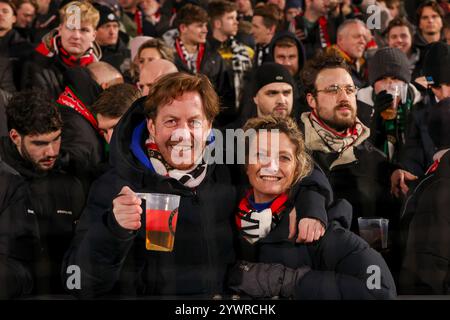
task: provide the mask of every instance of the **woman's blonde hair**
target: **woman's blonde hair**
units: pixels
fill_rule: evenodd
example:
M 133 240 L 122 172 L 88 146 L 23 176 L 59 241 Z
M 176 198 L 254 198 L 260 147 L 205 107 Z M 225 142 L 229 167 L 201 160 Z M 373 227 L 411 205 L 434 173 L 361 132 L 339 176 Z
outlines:
M 97 9 L 88 1 L 82 1 L 73 1 L 68 3 L 63 7 L 59 11 L 61 24 L 67 22 L 68 17 L 75 14 L 80 14 L 80 23 L 88 23 L 93 26 L 94 29 L 96 29 L 100 19 L 100 15 Z M 78 10 L 75 9 L 77 6 Z
M 263 116 L 249 119 L 244 126 L 244 131 L 255 130 L 257 134 L 259 130 L 268 130 L 266 131 L 278 130 L 278 134 L 284 133 L 296 148 L 295 153 L 296 169 L 291 187 L 299 181 L 311 173 L 313 166 L 313 161 L 305 146 L 304 137 L 294 120 L 289 117 L 285 118 L 273 116 Z M 251 138 L 246 140 L 246 157 L 248 160 L 249 147 L 251 142 Z

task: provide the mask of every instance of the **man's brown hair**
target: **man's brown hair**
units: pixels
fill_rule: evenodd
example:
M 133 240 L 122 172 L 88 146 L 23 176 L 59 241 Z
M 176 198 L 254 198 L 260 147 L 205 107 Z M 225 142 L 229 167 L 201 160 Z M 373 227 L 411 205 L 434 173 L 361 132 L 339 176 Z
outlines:
M 208 4 L 208 13 L 211 20 L 212 21 L 219 19 L 225 14 L 230 12 L 237 11 L 237 5 L 233 2 L 226 0 L 219 0 L 217 1 L 213 1 Z
M 127 111 L 134 101 L 138 99 L 141 95 L 139 90 L 135 86 L 125 83 L 113 85 L 102 92 L 92 106 L 92 111 L 96 114 L 100 114 L 103 116 L 110 118 L 116 118 L 120 117 Z
M 293 47 L 297 47 L 297 42 L 291 37 L 285 36 L 287 37 L 282 37 L 276 40 L 275 45 L 275 47 L 288 48 Z
M 16 9 L 19 9 L 22 5 L 23 4 L 29 3 L 30 4 L 35 8 L 36 14 L 39 8 L 37 3 L 36 0 L 14 0 L 13 2 L 15 5 Z
M 334 50 L 331 50 L 327 52 L 320 52 L 312 59 L 308 60 L 306 64 L 301 73 L 302 80 L 305 87 L 306 93 L 316 94 L 316 90 L 315 83 L 318 75 L 322 70 L 327 69 L 334 69 L 341 68 L 345 70 L 350 73 L 350 69 L 344 59 L 339 53 Z
M 263 19 L 263 23 L 266 28 L 270 28 L 274 26 L 277 31 L 281 27 L 284 17 L 282 10 L 275 4 L 271 3 L 261 4 L 256 5 L 253 16 L 261 16 Z
M 422 3 L 420 5 L 417 9 L 416 14 L 417 12 L 417 24 L 419 24 L 423 11 L 425 7 L 429 7 L 434 11 L 439 14 L 439 15 L 443 20 L 445 14 L 442 8 L 437 2 L 433 0 L 429 0 Z
M 202 107 L 208 121 L 212 122 L 219 112 L 219 99 L 213 86 L 207 77 L 202 74 L 193 75 L 181 72 L 178 72 L 165 75 L 152 85 L 144 104 L 146 116 L 153 120 L 156 118 L 159 107 L 172 103 L 174 99 L 176 99 L 189 92 L 195 92 L 199 94 L 202 102 Z
M 183 24 L 187 26 L 194 23 L 207 23 L 209 19 L 208 14 L 204 9 L 199 6 L 191 4 L 186 4 L 178 11 L 174 22 L 174 26 L 178 29 L 181 24 Z

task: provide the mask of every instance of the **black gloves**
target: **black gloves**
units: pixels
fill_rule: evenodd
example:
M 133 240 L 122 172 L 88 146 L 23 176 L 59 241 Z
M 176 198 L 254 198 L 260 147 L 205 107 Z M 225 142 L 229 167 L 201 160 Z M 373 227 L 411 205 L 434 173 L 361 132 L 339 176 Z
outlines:
M 300 279 L 310 270 L 310 267 L 305 266 L 294 270 L 286 267 L 281 264 L 252 263 L 244 261 L 238 261 L 235 266 L 231 269 L 229 277 L 229 287 L 235 291 L 244 293 L 254 298 L 265 298 L 279 296 L 288 298 L 294 296 L 295 287 Z
M 391 106 L 393 101 L 393 96 L 390 94 L 385 90 L 383 90 L 375 96 L 374 106 L 375 112 L 379 114 Z

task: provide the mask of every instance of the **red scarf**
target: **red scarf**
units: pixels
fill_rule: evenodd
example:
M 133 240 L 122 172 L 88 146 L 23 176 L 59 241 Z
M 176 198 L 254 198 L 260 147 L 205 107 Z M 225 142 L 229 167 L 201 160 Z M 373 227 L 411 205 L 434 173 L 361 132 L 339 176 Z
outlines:
M 86 66 L 97 60 L 93 52 L 93 48 L 89 48 L 81 58 L 76 58 L 68 53 L 63 47 L 61 43 L 61 40 L 59 36 L 55 36 L 49 40 L 52 46 L 50 49 L 43 41 L 38 45 L 35 50 L 42 55 L 48 57 L 53 57 L 55 53 L 60 57 L 64 64 L 70 67 L 77 66 Z
M 136 23 L 137 29 L 137 36 L 139 36 L 143 35 L 143 20 L 142 13 L 140 10 L 136 10 L 135 14 L 134 15 L 134 22 Z
M 322 48 L 326 48 L 331 46 L 331 42 L 330 37 L 328 33 L 328 21 L 326 17 L 323 16 L 318 19 L 321 45 Z
M 196 63 L 196 73 L 200 73 L 200 68 L 204 54 L 205 49 L 205 45 L 201 43 L 198 46 L 198 51 Z M 188 66 L 187 60 L 184 52 L 186 49 L 183 50 L 182 45 L 178 37 L 175 42 L 175 45 L 177 53 L 182 60 L 184 64 Z
M 251 204 L 249 200 L 252 195 L 253 197 L 253 187 L 247 191 L 247 192 L 245 197 L 241 200 L 239 204 L 238 211 L 235 216 L 235 221 L 238 229 L 243 236 L 250 238 L 257 238 L 262 235 L 249 234 L 248 230 L 254 230 L 259 228 L 259 221 L 254 218 L 253 214 L 258 214 L 258 212 Z M 282 193 L 273 200 L 269 208 L 272 214 L 272 224 L 278 225 L 280 219 L 280 214 L 286 207 L 288 197 L 287 193 Z M 246 226 L 243 226 L 243 221 L 245 221 Z
M 428 169 L 425 174 L 426 175 L 428 175 L 434 173 L 437 169 L 439 165 L 440 161 L 441 160 L 435 160 L 433 163 Z
M 57 103 L 62 106 L 68 107 L 73 109 L 86 119 L 93 127 L 102 137 L 104 136 L 101 130 L 99 129 L 97 120 L 89 109 L 85 105 L 77 96 L 72 89 L 68 86 L 66 86 L 64 91 L 60 95 L 57 100 Z

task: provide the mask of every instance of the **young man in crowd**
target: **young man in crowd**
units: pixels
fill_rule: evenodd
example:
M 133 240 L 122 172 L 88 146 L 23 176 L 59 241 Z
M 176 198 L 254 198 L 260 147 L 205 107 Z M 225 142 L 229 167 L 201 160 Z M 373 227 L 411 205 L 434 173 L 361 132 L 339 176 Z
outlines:
M 223 0 L 210 2 L 208 6 L 208 13 L 210 17 L 211 30 L 211 36 L 208 40 L 212 50 L 219 52 L 226 65 L 230 77 L 230 81 L 233 85 L 235 101 L 227 113 L 228 119 L 225 121 L 230 122 L 236 117 L 242 90 L 244 75 L 251 69 L 254 52 L 251 48 L 241 43 L 235 38 L 238 31 L 237 6 L 231 2 Z
M 33 22 L 36 16 L 38 10 L 38 6 L 36 0 L 18 0 L 14 2 L 17 9 L 16 12 L 16 21 L 14 25 L 14 29 L 18 31 L 21 36 L 31 42 L 32 42 L 33 26 Z
M 38 294 L 63 293 L 63 289 L 60 276 L 62 258 L 72 238 L 75 224 L 79 217 L 84 206 L 85 196 L 81 183 L 78 179 L 62 171 L 61 167 L 65 156 L 60 154 L 62 122 L 56 103 L 43 93 L 29 91 L 17 94 L 9 103 L 6 110 L 9 133 L 9 137 L 2 137 L 0 141 L 0 157 L 24 178 L 30 193 L 30 205 L 38 223 L 40 254 L 32 263 L 33 287 L 33 293 Z
M 43 40 L 36 48 L 34 54 L 24 67 L 24 72 L 22 80 L 22 88 L 36 88 L 48 92 L 55 101 L 67 85 L 64 73 L 69 69 L 76 66 L 84 67 L 94 62 L 99 60 L 101 52 L 99 46 L 95 43 L 96 29 L 99 19 L 99 13 L 88 1 L 74 1 L 66 4 L 60 11 L 60 18 L 61 22 L 58 29 L 46 35 Z M 77 7 L 81 16 L 80 20 L 80 25 L 76 25 L 78 20 L 74 19 L 73 6 Z
M 125 28 L 126 33 L 131 37 L 142 36 L 142 35 L 155 37 L 157 34 L 155 27 L 152 22 L 147 19 L 143 10 L 139 6 L 140 1 L 136 0 L 119 0 L 118 2 L 122 11 L 121 21 Z

